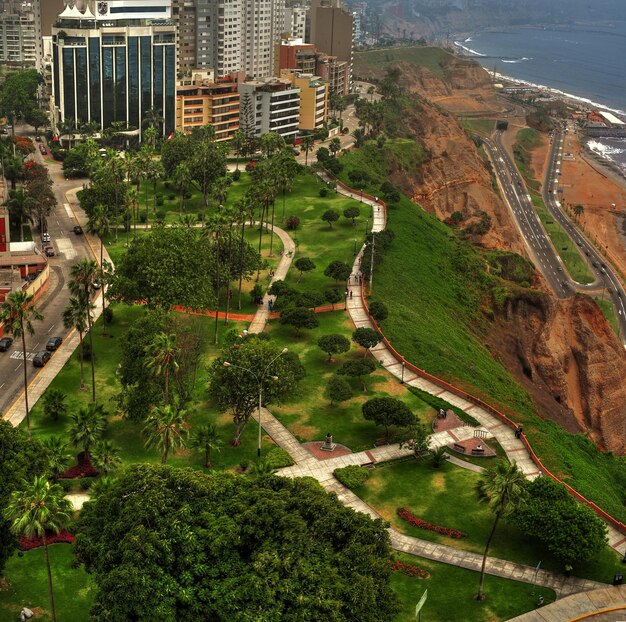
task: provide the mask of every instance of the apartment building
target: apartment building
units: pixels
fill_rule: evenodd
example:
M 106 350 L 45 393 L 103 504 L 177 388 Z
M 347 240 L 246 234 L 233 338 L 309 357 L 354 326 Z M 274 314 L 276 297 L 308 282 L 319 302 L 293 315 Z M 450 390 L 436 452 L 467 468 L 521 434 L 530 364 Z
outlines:
M 299 127 L 300 131 L 313 131 L 322 127 L 327 120 L 328 116 L 328 94 L 329 92 L 328 83 L 320 77 L 313 75 L 291 70 L 283 70 L 281 73 L 281 78 L 289 80 L 293 86 L 298 88 L 300 92 Z
M 302 6 L 295 6 L 285 8 L 285 24 L 283 30 L 283 34 L 287 34 L 291 37 L 295 38 L 299 38 L 306 42 L 307 38 L 307 27 L 309 8 Z
M 264 80 L 251 80 L 240 83 L 238 87 L 242 103 L 242 116 L 244 99 L 248 98 L 251 103 L 249 117 L 246 122 L 249 126 L 254 127 L 254 131 L 257 136 L 270 132 L 275 132 L 286 138 L 295 137 L 299 130 L 300 102 L 300 89 L 294 86 L 290 80 L 282 78 L 269 78 Z
M 171 0 L 172 4 L 172 19 L 176 27 L 177 37 L 177 75 L 180 77 L 187 75 L 196 67 L 196 7 L 195 0 Z
M 34 8 L 30 2 L 24 4 L 9 6 L 7 11 L 0 13 L 0 63 L 24 67 L 35 67 L 40 65 L 41 54 L 38 54 L 38 41 L 40 41 L 40 31 L 38 36 Z

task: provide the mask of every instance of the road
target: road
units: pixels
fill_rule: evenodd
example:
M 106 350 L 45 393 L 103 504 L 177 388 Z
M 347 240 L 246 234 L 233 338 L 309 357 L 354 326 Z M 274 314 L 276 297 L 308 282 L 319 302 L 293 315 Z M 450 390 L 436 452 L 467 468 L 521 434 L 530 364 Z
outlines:
M 68 302 L 70 295 L 67 285 L 71 266 L 85 257 L 94 258 L 84 237 L 73 234 L 73 227 L 78 223 L 66 200 L 65 192 L 81 184 L 75 180 L 66 181 L 62 173 L 61 165 L 48 156 L 44 158 L 37 149 L 34 159 L 48 167 L 53 183 L 53 189 L 58 203 L 48 220 L 48 230 L 57 255 L 49 259 L 50 272 L 51 276 L 48 291 L 40 301 L 37 307 L 45 317 L 42 321 L 34 322 L 35 336 L 27 335 L 26 339 L 28 383 L 41 371 L 33 367 L 31 361 L 36 352 L 44 350 L 47 340 L 53 336 L 65 337 L 70 332 L 63 327 L 62 313 Z M 12 347 L 6 352 L 0 354 L 0 413 L 4 414 L 23 391 L 22 350 L 21 352 L 21 339 L 15 341 Z M 19 135 L 29 135 L 25 127 L 16 128 Z M 39 245 L 40 232 L 33 230 L 33 237 Z
M 626 335 L 626 309 L 625 302 L 626 294 L 618 277 L 614 270 L 597 249 L 578 228 L 564 211 L 558 199 L 558 188 L 564 141 L 564 133 L 560 132 L 554 136 L 550 153 L 549 163 L 543 183 L 543 195 L 544 201 L 550 213 L 576 245 L 580 248 L 581 253 L 596 278 L 595 282 L 589 285 L 575 284 L 576 291 L 586 292 L 602 290 L 604 296 L 605 289 L 612 302 L 618 321 L 620 338 Z

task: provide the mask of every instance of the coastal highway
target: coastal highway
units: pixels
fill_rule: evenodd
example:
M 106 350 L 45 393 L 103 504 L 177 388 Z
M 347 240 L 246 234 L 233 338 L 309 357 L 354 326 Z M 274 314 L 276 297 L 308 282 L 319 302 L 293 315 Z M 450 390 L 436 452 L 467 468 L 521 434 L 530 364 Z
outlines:
M 493 140 L 479 136 L 485 147 L 494 165 L 494 170 L 504 194 L 504 197 L 512 212 L 536 266 L 541 272 L 556 295 L 560 298 L 566 298 L 574 292 L 573 287 L 565 271 L 561 260 L 544 229 L 535 211 L 523 180 L 516 167 L 501 142 L 501 132 L 497 132 Z
M 558 185 L 560 181 L 560 171 L 563 151 L 564 133 L 560 132 L 554 136 L 550 153 L 549 162 L 543 185 L 543 195 L 544 201 L 551 215 L 578 247 L 583 257 L 596 278 L 594 283 L 586 285 L 573 282 L 576 291 L 586 292 L 602 290 L 607 291 L 613 304 L 619 324 L 620 339 L 626 338 L 626 292 L 612 267 L 563 210 L 558 199 Z

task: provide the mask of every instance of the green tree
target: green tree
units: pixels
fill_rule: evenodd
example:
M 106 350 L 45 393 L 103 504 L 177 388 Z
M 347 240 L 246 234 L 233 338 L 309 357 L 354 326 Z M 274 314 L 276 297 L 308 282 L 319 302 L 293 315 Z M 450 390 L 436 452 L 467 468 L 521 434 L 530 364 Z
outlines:
M 45 416 L 54 422 L 58 422 L 67 412 L 66 395 L 64 392 L 59 389 L 53 388 L 49 388 L 44 395 L 43 402 L 43 406 L 44 416 Z
M 370 359 L 360 359 L 358 360 L 351 360 L 347 361 L 337 370 L 337 374 L 352 377 L 358 380 L 362 385 L 363 391 L 366 391 L 367 388 L 364 382 L 363 377 L 374 372 L 376 368 L 375 363 Z
M 57 484 L 51 485 L 44 476 L 36 476 L 31 483 L 24 481 L 23 488 L 12 493 L 8 507 L 4 511 L 5 517 L 12 522 L 11 530 L 17 535 L 28 537 L 38 536 L 42 539 L 44 546 L 44 557 L 46 565 L 51 616 L 52 621 L 56 622 L 56 612 L 54 600 L 52 577 L 48 549 L 47 532 L 57 533 L 69 522 L 72 508 L 69 500 L 65 498 L 65 494 L 61 486 Z
M 262 151 L 266 158 L 270 158 L 285 146 L 284 138 L 276 132 L 267 132 L 261 136 L 260 145 Z
M 191 138 L 181 132 L 176 132 L 171 139 L 163 143 L 161 150 L 161 161 L 164 167 L 167 176 L 172 178 L 178 166 L 190 159 L 191 142 Z M 189 167 L 189 162 L 186 163 Z
M 352 398 L 352 390 L 348 382 L 343 377 L 333 376 L 328 380 L 328 395 L 330 399 L 330 405 L 333 406 L 335 402 L 342 402 Z
M 164 123 L 164 119 L 162 110 L 152 107 L 142 113 L 142 123 L 144 127 L 151 128 L 155 130 L 154 132 L 147 135 L 144 130 L 144 139 L 149 141 L 153 150 L 156 149 L 156 139 L 157 135 L 163 135 L 163 130 L 161 129 Z
M 382 339 L 381 335 L 376 330 L 365 327 L 359 327 L 352 333 L 352 340 L 365 349 L 364 357 L 366 357 L 371 348 L 375 347 Z
M 314 270 L 316 266 L 314 262 L 308 257 L 299 257 L 295 262 L 295 266 L 299 273 L 298 283 L 302 279 L 303 273 L 308 272 Z
M 332 153 L 333 157 L 336 157 L 337 152 L 341 149 L 341 143 L 339 138 L 335 137 L 330 140 L 328 148 L 331 153 Z
M 247 618 L 273 620 L 358 620 L 362 622 L 391 622 L 400 609 L 390 583 L 390 544 L 384 523 L 343 506 L 336 496 L 327 494 L 317 483 L 304 478 L 290 479 L 266 475 L 262 477 L 235 477 L 228 473 L 206 473 L 143 464 L 129 467 L 82 509 L 75 548 L 77 555 L 94 576 L 96 591 L 92 616 L 140 622 L 204 619 L 239 622 Z
M 372 301 L 369 306 L 369 312 L 371 316 L 376 322 L 380 322 L 384 320 L 388 317 L 388 310 L 385 304 L 381 302 L 377 301 Z
M 475 599 L 480 600 L 485 600 L 484 589 L 485 568 L 489 549 L 499 521 L 509 517 L 519 510 L 523 506 L 528 495 L 525 485 L 525 476 L 515 463 L 511 464 L 503 460 L 499 460 L 492 468 L 488 469 L 477 483 L 476 490 L 480 500 L 488 504 L 489 509 L 494 516 L 494 521 L 485 546 L 481 568 L 478 593 Z
M 440 468 L 444 462 L 448 459 L 448 455 L 446 446 L 440 446 L 432 452 L 432 464 L 434 468 Z
M 327 334 L 329 335 L 324 335 L 318 339 L 317 344 L 320 349 L 328 354 L 327 362 L 331 362 L 333 354 L 338 354 L 349 351 L 350 347 L 350 341 L 344 336 L 340 334 Z
M 314 137 L 312 134 L 308 134 L 303 137 L 302 142 L 302 147 L 305 152 L 305 166 L 308 166 L 308 154 L 312 149 L 314 145 Z
M 55 483 L 60 476 L 68 469 L 72 461 L 72 457 L 69 451 L 67 443 L 59 436 L 49 436 L 42 443 L 43 450 L 47 463 L 46 468 L 46 472 Z
M 104 245 L 104 237 L 109 233 L 111 226 L 111 219 L 106 207 L 102 205 L 98 205 L 90 215 L 87 224 L 87 231 L 92 234 L 100 237 L 100 259 L 99 263 L 100 269 L 100 279 L 102 287 L 102 300 L 103 334 L 106 334 L 106 322 L 104 321 L 106 306 L 106 298 L 101 274 L 104 267 L 103 249 Z
M 177 359 L 179 352 L 176 342 L 176 335 L 161 332 L 156 335 L 153 340 L 145 349 L 147 367 L 157 376 L 163 376 L 164 380 L 164 391 L 165 405 L 169 404 L 169 380 L 170 374 L 175 374 L 179 368 L 179 364 Z
M 100 474 L 105 476 L 120 467 L 122 461 L 120 455 L 119 456 L 120 450 L 111 441 L 105 440 L 100 440 L 93 446 L 92 453 L 92 457 L 91 461 L 93 466 L 97 469 Z
M 319 321 L 313 311 L 304 307 L 296 307 L 281 312 L 280 323 L 284 325 L 290 325 L 294 327 L 298 336 L 300 335 L 302 329 L 312 329 L 319 326 Z
M 333 222 L 339 221 L 339 211 L 332 209 L 328 209 L 322 214 L 321 219 L 329 224 L 330 228 L 332 229 Z
M 191 184 L 191 171 L 187 162 L 182 161 L 176 168 L 172 176 L 172 181 L 179 193 L 179 215 L 182 217 L 185 207 L 185 196 Z
M 0 323 L 2 323 L 4 332 L 12 335 L 16 338 L 21 338 L 22 344 L 22 361 L 26 420 L 28 433 L 30 436 L 30 418 L 29 413 L 26 344 L 25 338 L 27 333 L 32 336 L 35 332 L 33 325 L 33 321 L 43 319 L 43 315 L 34 307 L 34 297 L 23 290 L 15 290 L 7 295 L 0 309 Z
M 87 313 L 91 314 L 94 307 L 92 303 L 79 297 L 70 297 L 67 307 L 63 310 L 63 323 L 65 328 L 70 329 L 76 329 L 79 336 L 79 352 L 80 374 L 80 390 L 84 389 L 84 334 L 87 329 Z
M 239 128 L 233 135 L 231 142 L 231 148 L 235 154 L 237 159 L 236 162 L 236 170 L 239 170 L 239 158 L 245 158 L 247 154 L 247 150 L 248 142 L 245 133 Z
M 548 477 L 539 477 L 528 484 L 528 502 L 514 514 L 515 522 L 529 536 L 538 538 L 548 550 L 565 565 L 575 565 L 593 558 L 602 550 L 606 543 L 606 527 L 599 517 L 589 508 L 576 502 L 563 486 Z
M 161 459 L 161 464 L 166 464 L 170 451 L 174 454 L 176 449 L 185 447 L 186 443 L 186 428 L 185 411 L 171 405 L 166 405 L 161 407 L 155 406 L 148 418 L 144 431 L 146 435 L 146 447 L 156 447 L 162 452 Z
M 335 288 L 330 289 L 325 291 L 324 296 L 325 300 L 332 305 L 334 311 L 334 305 L 338 303 L 343 299 L 343 295 L 339 290 Z
M 334 260 L 336 261 L 331 262 L 324 271 L 324 275 L 335 280 L 335 282 L 342 281 L 347 281 L 350 276 L 351 272 L 350 266 L 346 263 L 342 262 L 338 260 Z
M 373 421 L 377 425 L 385 427 L 385 440 L 389 443 L 389 429 L 391 426 L 398 427 L 408 427 L 414 424 L 416 417 L 404 402 L 395 398 L 387 397 L 380 397 L 370 399 L 362 405 L 362 412 L 365 419 Z
M 216 180 L 225 176 L 227 172 L 226 163 L 226 158 L 223 147 L 207 139 L 193 141 L 192 151 L 189 160 L 189 165 L 193 180 L 203 195 L 203 216 L 209 205 L 209 194 Z
M 577 221 L 580 221 L 580 218 L 584 212 L 584 206 L 580 204 L 578 204 L 574 206 L 573 210 Z
M 71 422 L 69 432 L 69 439 L 72 445 L 76 447 L 80 447 L 86 458 L 90 458 L 90 451 L 95 444 L 99 441 L 105 429 L 106 423 L 106 415 L 101 404 L 90 403 L 87 407 L 80 408 L 78 412 L 71 415 Z
M 212 467 L 211 456 L 213 450 L 219 452 L 221 449 L 222 444 L 217 427 L 212 424 L 206 424 L 197 427 L 192 431 L 190 439 L 190 447 L 198 450 L 202 452 L 204 456 L 203 467 L 208 468 Z
M 360 215 L 360 210 L 358 206 L 351 206 L 343 210 L 343 214 L 345 218 L 350 219 L 352 223 L 352 226 L 356 226 L 356 220 Z
M 355 140 L 355 142 L 354 147 L 358 148 L 362 147 L 365 142 L 365 133 L 362 128 L 356 128 L 351 134 Z

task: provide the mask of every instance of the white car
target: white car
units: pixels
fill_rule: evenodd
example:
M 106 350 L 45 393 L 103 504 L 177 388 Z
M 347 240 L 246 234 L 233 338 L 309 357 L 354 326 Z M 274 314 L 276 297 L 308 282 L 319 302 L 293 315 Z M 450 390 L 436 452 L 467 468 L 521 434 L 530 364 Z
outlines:
M 42 241 L 45 242 L 49 242 L 51 241 L 50 234 L 46 232 L 42 234 Z

